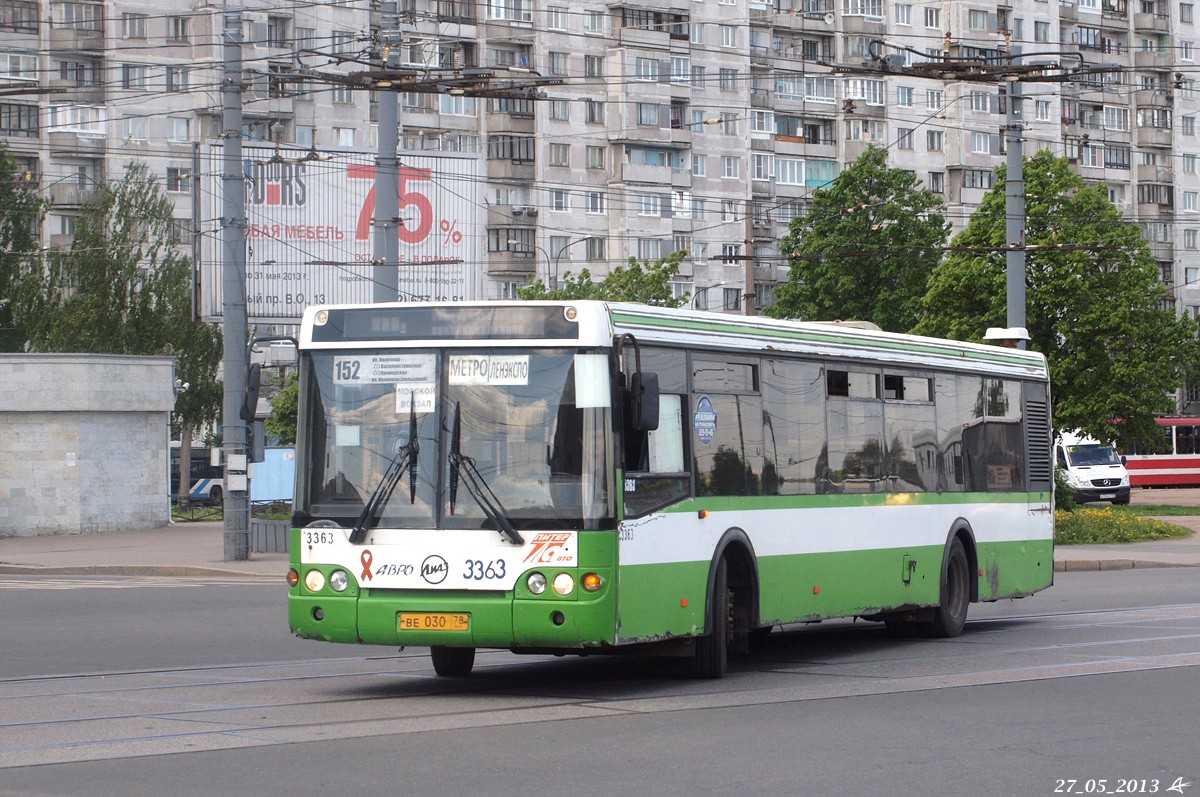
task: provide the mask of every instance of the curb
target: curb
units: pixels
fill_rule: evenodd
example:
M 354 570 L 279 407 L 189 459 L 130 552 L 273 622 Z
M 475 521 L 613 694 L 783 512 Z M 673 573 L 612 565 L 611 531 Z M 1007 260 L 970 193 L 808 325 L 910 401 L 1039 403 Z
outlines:
M 104 575 L 117 576 L 195 577 L 240 577 L 250 579 L 260 579 L 283 580 L 286 574 L 285 570 L 278 573 L 250 572 L 238 570 L 188 566 L 136 565 L 47 566 L 28 565 L 0 564 L 0 575 L 88 576 Z
M 1200 563 L 1167 562 L 1158 560 L 1107 559 L 1098 560 L 1061 560 L 1054 563 L 1054 572 L 1075 572 L 1165 568 L 1188 567 L 1198 567 Z

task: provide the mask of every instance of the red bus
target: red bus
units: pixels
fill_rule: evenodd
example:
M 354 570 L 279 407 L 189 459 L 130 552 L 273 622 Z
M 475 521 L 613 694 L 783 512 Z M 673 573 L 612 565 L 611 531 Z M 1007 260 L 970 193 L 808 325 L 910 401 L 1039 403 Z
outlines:
M 1200 417 L 1163 417 L 1156 419 L 1163 433 L 1162 443 L 1152 451 L 1134 447 L 1124 451 L 1131 487 L 1181 487 L 1200 486 Z

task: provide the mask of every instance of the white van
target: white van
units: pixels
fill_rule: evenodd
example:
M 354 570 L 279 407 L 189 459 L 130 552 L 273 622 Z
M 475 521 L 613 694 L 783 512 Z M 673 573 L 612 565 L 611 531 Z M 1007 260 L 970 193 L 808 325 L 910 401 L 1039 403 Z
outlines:
M 1130 485 L 1124 459 L 1110 446 L 1104 445 L 1095 439 L 1071 433 L 1062 433 L 1056 442 L 1056 462 L 1064 470 L 1068 482 L 1073 489 L 1075 503 L 1086 503 L 1096 501 L 1109 501 L 1113 504 L 1128 504 L 1130 500 Z

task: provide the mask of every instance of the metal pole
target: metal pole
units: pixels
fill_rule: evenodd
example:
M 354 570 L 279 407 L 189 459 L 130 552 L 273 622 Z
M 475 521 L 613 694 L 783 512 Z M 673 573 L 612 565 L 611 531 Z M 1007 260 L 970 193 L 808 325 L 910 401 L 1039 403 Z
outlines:
M 745 225 L 745 246 L 744 279 L 745 283 L 744 298 L 744 316 L 756 316 L 755 260 L 755 240 L 753 226 L 753 199 L 747 199 L 745 205 L 746 210 Z
M 246 314 L 245 187 L 242 163 L 242 17 L 240 9 L 230 9 L 224 14 L 223 133 L 222 195 L 223 199 L 222 232 L 223 259 L 222 280 L 223 306 L 223 375 L 224 383 L 222 425 L 225 472 L 224 491 L 224 561 L 249 559 L 249 496 L 246 476 L 247 434 L 241 414 L 246 374 L 247 319 Z M 181 467 L 187 467 L 183 458 L 191 453 L 181 451 Z
M 1006 163 L 1005 207 L 1006 211 L 1007 327 L 1026 327 L 1026 295 L 1025 276 L 1026 258 L 1024 234 L 1026 209 L 1025 204 L 1025 183 L 1023 173 L 1023 161 L 1021 88 L 1018 80 L 1009 80 L 1005 135 L 1007 152 Z M 1019 340 L 1018 345 L 1023 349 L 1026 343 Z
M 378 115 L 378 145 L 375 173 L 375 206 L 373 246 L 375 263 L 373 289 L 373 302 L 396 302 L 399 295 L 399 167 L 398 150 L 399 94 L 390 88 L 377 89 Z M 382 4 L 383 22 L 380 38 L 384 45 L 384 68 L 393 67 L 393 49 L 399 26 L 397 0 L 387 0 Z

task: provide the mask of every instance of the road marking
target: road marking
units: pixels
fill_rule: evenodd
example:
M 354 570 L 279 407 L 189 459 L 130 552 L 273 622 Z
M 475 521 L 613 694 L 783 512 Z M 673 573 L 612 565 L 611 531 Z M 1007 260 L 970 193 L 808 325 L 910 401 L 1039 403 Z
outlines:
M 159 576 L 97 577 L 88 576 L 72 577 L 0 577 L 0 590 L 66 590 L 99 589 L 165 588 L 228 586 L 262 585 L 267 582 L 259 578 L 223 577 L 190 577 L 186 578 Z

